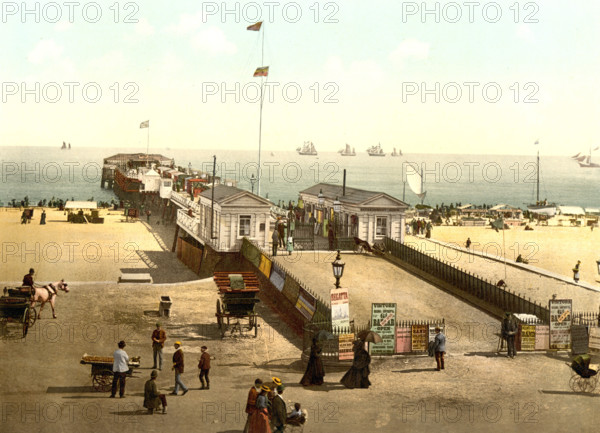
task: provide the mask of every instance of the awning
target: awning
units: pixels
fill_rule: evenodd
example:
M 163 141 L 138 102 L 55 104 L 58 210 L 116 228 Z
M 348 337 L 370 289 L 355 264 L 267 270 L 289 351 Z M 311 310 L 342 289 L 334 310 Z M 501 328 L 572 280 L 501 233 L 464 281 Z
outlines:
M 65 207 L 65 209 L 97 209 L 97 204 L 96 202 L 88 201 L 67 201 Z

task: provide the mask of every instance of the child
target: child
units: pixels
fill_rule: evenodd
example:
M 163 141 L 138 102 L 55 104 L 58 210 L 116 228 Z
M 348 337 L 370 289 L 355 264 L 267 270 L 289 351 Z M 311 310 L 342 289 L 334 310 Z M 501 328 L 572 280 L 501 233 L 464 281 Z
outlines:
M 290 256 L 292 254 L 293 250 L 293 238 L 291 234 L 290 235 L 287 239 L 287 250 Z
M 300 403 L 295 403 L 294 406 L 295 409 L 288 415 L 286 422 L 286 424 L 295 425 L 297 426 L 305 423 L 306 419 L 305 415 L 302 412 Z

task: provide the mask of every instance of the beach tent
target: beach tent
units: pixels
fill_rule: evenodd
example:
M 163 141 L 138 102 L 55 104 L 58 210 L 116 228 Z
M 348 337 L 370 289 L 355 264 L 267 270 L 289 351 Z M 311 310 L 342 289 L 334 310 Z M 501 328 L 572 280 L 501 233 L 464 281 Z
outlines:
M 560 214 L 565 215 L 585 215 L 583 208 L 575 206 L 559 206 L 559 210 Z
M 585 208 L 585 210 L 586 214 L 597 215 L 599 215 L 600 213 L 600 209 L 598 208 Z
M 93 201 L 67 201 L 65 207 L 65 209 L 97 209 L 97 202 Z

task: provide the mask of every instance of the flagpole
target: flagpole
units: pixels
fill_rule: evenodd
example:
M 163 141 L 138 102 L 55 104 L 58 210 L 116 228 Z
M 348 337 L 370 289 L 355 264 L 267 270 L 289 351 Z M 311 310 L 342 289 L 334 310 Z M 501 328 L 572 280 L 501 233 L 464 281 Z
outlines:
M 259 128 L 259 142 L 258 157 L 257 180 L 257 195 L 260 196 L 260 190 L 261 174 L 260 176 L 261 168 L 261 155 L 262 133 L 262 112 L 263 108 L 264 76 L 261 76 L 261 92 L 260 105 Z M 264 34 L 265 36 L 264 22 L 262 26 L 262 37 L 261 60 L 261 67 L 264 67 Z
M 147 150 L 146 154 L 147 160 L 147 166 L 149 169 L 149 133 L 150 127 L 148 122 L 147 140 Z

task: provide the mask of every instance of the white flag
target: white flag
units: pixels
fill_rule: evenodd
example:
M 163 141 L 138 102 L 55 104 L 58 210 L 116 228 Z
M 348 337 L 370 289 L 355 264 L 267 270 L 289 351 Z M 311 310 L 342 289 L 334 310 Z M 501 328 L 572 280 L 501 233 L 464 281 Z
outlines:
M 149 128 L 149 120 L 145 121 L 141 123 L 140 124 L 140 129 L 145 128 Z

